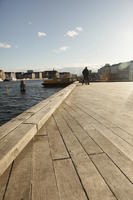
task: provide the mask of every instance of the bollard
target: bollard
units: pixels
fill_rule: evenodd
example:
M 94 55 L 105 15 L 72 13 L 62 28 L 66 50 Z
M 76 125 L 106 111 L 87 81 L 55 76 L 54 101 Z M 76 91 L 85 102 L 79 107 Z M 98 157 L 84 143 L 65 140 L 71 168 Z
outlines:
M 6 86 L 6 92 L 8 96 L 8 83 Z
M 24 81 L 25 80 L 21 80 L 20 86 L 20 90 L 21 92 L 25 92 L 26 91 L 26 87 Z

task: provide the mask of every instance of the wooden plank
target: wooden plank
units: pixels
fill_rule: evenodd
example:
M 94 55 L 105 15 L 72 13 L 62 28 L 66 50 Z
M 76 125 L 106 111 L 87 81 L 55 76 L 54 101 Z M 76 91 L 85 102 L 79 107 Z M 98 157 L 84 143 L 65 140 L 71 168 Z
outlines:
M 70 104 L 67 100 L 65 105 L 67 111 L 68 110 L 70 111 L 72 108 L 73 110 L 72 114 L 74 118 L 78 121 L 80 121 L 83 125 L 85 130 L 86 128 L 89 129 L 87 128 L 92 129 L 90 128 L 95 129 L 95 125 L 99 124 L 103 126 L 104 126 L 101 122 L 94 118 L 94 116 L 90 115 L 82 110 L 82 106 L 81 105 L 77 106 L 73 104 Z
M 117 135 L 127 142 L 131 145 L 133 146 L 133 135 L 131 135 L 122 129 L 118 127 L 114 127 L 116 128 L 111 128 L 112 131 Z
M 48 105 L 47 105 L 39 111 L 32 116 L 27 120 L 26 121 L 25 123 L 36 124 L 38 128 L 38 130 L 42 127 L 51 116 L 62 103 L 73 90 L 76 86 L 76 84 L 71 84 L 71 85 L 62 90 L 59 94 L 57 93 L 54 97 L 54 99 L 49 102 Z
M 46 125 L 42 126 L 42 127 L 37 133 L 37 135 L 44 136 L 48 135 L 47 134 L 46 127 Z
M 12 170 L 9 181 L 5 195 L 5 196 L 4 200 L 19 200 L 17 199 L 30 200 L 31 198 L 31 188 L 32 170 L 32 155 L 33 145 L 32 140 L 25 148 L 17 158 L 14 162 Z
M 23 149 L 27 145 L 37 132 L 36 126 L 31 124 L 22 124 L 19 126 L 9 134 L 1 140 L 0 141 L 0 177 L 12 162 L 19 154 Z
M 54 161 L 54 166 L 57 182 L 60 198 L 62 200 L 85 200 L 89 199 L 87 198 L 80 182 L 73 165 L 70 159 L 66 159 L 64 160 L 58 160 Z
M 114 123 L 111 122 L 113 121 L 110 121 L 104 118 L 103 115 L 100 115 L 101 111 L 100 114 L 97 110 L 97 113 L 93 111 L 90 107 L 90 106 L 87 102 L 85 105 L 85 102 L 80 100 L 78 104 L 75 104 L 74 102 L 74 106 L 78 108 L 76 109 L 81 109 L 82 111 L 86 113 L 93 118 L 101 123 L 106 127 L 108 128 L 115 127 L 116 127 L 116 124 Z
M 130 180 L 133 184 L 133 161 L 132 161 L 123 153 L 112 143 L 105 137 L 99 132 L 96 130 L 89 130 L 88 133 L 94 140 L 103 150 L 113 161 L 121 170 Z
M 8 180 L 10 175 L 11 167 L 12 169 L 12 163 L 0 178 L 0 200 L 3 200 L 6 188 L 7 184 L 8 184 Z
M 78 123 L 81 125 L 81 123 L 84 124 L 84 131 L 87 127 L 87 129 L 94 129 L 94 127 L 92 123 L 92 118 L 88 116 L 87 117 L 83 115 L 83 112 L 80 112 L 76 110 L 75 109 L 71 104 L 71 108 L 70 105 L 67 104 L 65 100 L 65 104 L 64 102 L 63 107 L 77 122 Z M 87 118 L 87 123 L 85 123 L 85 122 Z
M 12 131 L 17 127 L 24 121 L 22 120 L 20 120 L 15 118 L 6 123 L 1 126 L 0 127 L 0 140 L 10 133 Z
M 50 155 L 50 151 L 49 147 L 48 140 L 47 136 L 36 136 L 35 139 L 34 143 L 33 160 L 33 179 L 32 196 L 32 200 L 60 200 L 56 183 L 52 160 Z
M 79 124 L 68 114 L 68 112 L 62 108 L 58 109 L 60 110 L 60 113 L 64 118 L 69 126 L 73 132 L 74 134 L 80 142 L 87 153 L 90 154 L 100 153 L 103 152 L 97 144 L 93 141 Z
M 76 168 L 78 175 L 79 175 L 83 185 L 84 189 L 85 189 L 89 199 L 92 200 L 97 200 L 101 199 L 108 200 L 112 200 L 116 199 L 106 184 L 104 180 L 99 173 L 91 161 L 87 154 L 82 147 L 62 117 L 56 112 L 54 115 L 56 121 L 63 138 L 65 142 L 72 159 Z
M 28 112 L 24 112 L 22 113 L 16 117 L 16 119 L 23 120 L 24 123 L 24 119 L 25 120 L 31 117 L 34 113 Z
M 97 155 L 92 155 L 91 158 L 94 163 L 104 178 L 106 182 L 109 186 L 115 195 L 117 199 L 122 200 L 132 200 L 133 198 L 133 185 L 123 174 L 107 156 L 106 154 L 101 154 Z
M 0 140 L 7 135 L 21 124 L 27 119 L 31 117 L 33 113 L 24 112 L 22 113 L 8 122 L 6 123 L 1 126 L 0 127 Z
M 111 130 L 107 128 L 97 121 L 96 120 L 92 118 L 91 121 L 92 121 L 91 123 L 93 127 L 94 128 L 96 129 L 103 135 L 119 148 L 125 155 L 133 161 L 133 147 L 130 145 L 124 140 L 118 136 L 114 134 Z M 80 117 L 76 117 L 79 116 L 79 111 L 76 110 L 74 116 L 76 120 L 77 118 L 77 120 L 84 129 L 84 130 L 89 131 L 90 129 L 90 127 L 88 127 L 88 123 L 90 123 L 90 119 L 88 122 L 88 115 L 82 111 L 80 111 Z M 71 109 L 67 107 L 68 111 L 69 110 Z
M 49 99 L 50 98 L 46 99 L 33 106 L 24 112 L 33 113 L 34 113 L 34 114 L 43 108 L 47 105 L 48 105 L 49 101 L 50 103 Z
M 53 160 L 58 159 L 69 158 L 69 156 L 63 141 L 60 134 L 55 122 L 55 120 L 53 118 L 52 116 L 47 125 L 47 129 L 49 141 L 51 152 Z

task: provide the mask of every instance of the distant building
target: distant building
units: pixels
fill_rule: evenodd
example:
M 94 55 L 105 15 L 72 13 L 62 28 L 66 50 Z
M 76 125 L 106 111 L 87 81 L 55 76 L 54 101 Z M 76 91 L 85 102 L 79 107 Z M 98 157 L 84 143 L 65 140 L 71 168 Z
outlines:
M 28 70 L 28 72 L 23 74 L 23 78 L 26 79 L 35 79 L 35 73 L 33 72 L 29 72 Z
M 131 62 L 127 62 L 115 64 L 111 66 L 112 65 L 108 65 L 108 64 L 98 70 L 98 75 L 99 73 L 100 80 L 105 81 L 133 81 L 133 61 L 129 61 Z
M 15 80 L 16 78 L 16 73 L 14 72 L 5 72 L 5 78 L 11 80 Z
M 109 81 L 110 79 L 110 66 L 111 65 L 107 64 L 106 65 L 99 69 L 98 71 L 99 77 L 101 81 Z
M 21 72 L 16 72 L 16 78 L 19 79 L 23 79 L 23 73 Z
M 0 70 L 0 78 L 1 80 L 5 80 L 5 72 L 2 70 Z
M 28 72 L 29 74 L 35 72 L 32 70 L 27 70 L 27 74 Z
M 129 67 L 128 65 L 129 71 L 129 81 L 133 81 L 133 61 L 131 61 Z
M 42 79 L 42 72 L 34 72 L 35 76 L 35 79 Z
M 89 79 L 91 82 L 95 82 L 95 81 L 99 80 L 99 77 L 97 72 L 91 72 L 90 76 L 89 74 Z

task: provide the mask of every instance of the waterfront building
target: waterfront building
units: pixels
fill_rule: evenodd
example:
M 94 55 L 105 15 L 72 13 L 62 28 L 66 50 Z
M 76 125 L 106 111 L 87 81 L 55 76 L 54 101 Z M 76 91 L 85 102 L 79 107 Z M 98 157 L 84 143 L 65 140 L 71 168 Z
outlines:
M 19 79 L 23 79 L 23 72 L 16 72 L 16 78 Z
M 35 76 L 35 79 L 42 79 L 42 72 L 34 72 Z
M 14 72 L 5 72 L 5 79 L 10 80 L 16 80 L 16 73 Z
M 35 71 L 31 70 L 27 70 L 27 73 L 33 73 Z
M 29 72 L 28 70 L 28 72 L 23 74 L 23 78 L 26 79 L 35 79 L 35 73 L 33 72 Z
M 107 64 L 103 67 L 98 70 L 98 74 L 100 78 L 100 80 L 105 81 L 133 81 L 133 61 L 128 62 L 120 63 L 112 65 Z
M 110 79 L 110 66 L 111 65 L 107 64 L 106 65 L 99 69 L 98 71 L 99 77 L 101 81 L 109 81 Z
M 0 69 L 0 78 L 1 80 L 5 80 L 5 72 L 4 71 Z

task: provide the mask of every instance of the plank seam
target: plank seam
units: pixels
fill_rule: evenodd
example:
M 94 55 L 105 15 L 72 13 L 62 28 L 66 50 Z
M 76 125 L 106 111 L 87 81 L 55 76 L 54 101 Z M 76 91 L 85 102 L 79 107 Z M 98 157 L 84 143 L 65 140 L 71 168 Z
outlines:
M 47 135 L 48 144 L 50 152 L 50 154 L 52 165 L 53 170 L 55 179 L 55 181 L 58 193 L 59 198 L 61 199 L 58 186 L 57 181 L 56 174 L 55 173 L 54 162 L 53 162 L 51 150 L 49 141 L 49 137 Z
M 119 167 L 106 152 L 102 149 L 99 145 L 88 133 L 84 128 L 84 127 L 78 122 L 79 121 L 74 118 L 75 119 L 82 129 L 84 129 L 84 130 L 90 137 L 99 147 L 103 152 L 95 154 L 98 155 L 96 154 L 101 154 L 105 153 L 109 158 L 115 165 L 118 169 L 119 168 L 119 169 L 126 178 L 133 184 L 133 183 L 127 176 Z M 94 154 L 87 154 L 90 155 L 96 155 Z M 97 130 L 99 132 L 96 128 L 93 130 Z M 64 109 L 66 110 L 65 107 Z M 73 117 L 72 116 L 72 118 L 73 118 Z M 113 143 L 113 145 L 114 145 L 114 144 Z M 125 154 L 124 153 L 124 155 L 125 155 Z
M 79 143 L 82 147 L 88 156 L 89 155 L 90 155 L 86 150 L 79 139 L 78 138 L 74 133 L 75 133 L 69 125 L 67 121 L 66 121 L 64 117 L 61 113 L 60 111 L 60 113 L 61 115 L 70 129 L 75 137 L 78 141 Z M 104 152 L 98 144 L 93 140 L 96 145 L 100 147 L 98 148 L 100 148 L 102 152 L 99 153 L 103 153 Z M 88 134 L 86 135 L 92 139 Z M 83 127 L 82 128 L 84 131 Z M 85 130 L 85 132 L 86 132 L 86 131 Z M 93 154 L 93 153 L 92 152 L 92 154 Z M 95 153 L 94 152 L 94 154 L 95 154 Z M 97 154 L 97 153 L 96 152 L 96 154 Z
M 6 185 L 5 189 L 2 200 L 6 199 L 5 198 L 6 193 L 9 183 L 12 171 L 14 164 L 14 160 L 11 165 L 11 170 L 10 168 L 9 174 Z
M 76 118 L 75 118 L 70 114 L 69 114 L 78 124 L 87 134 L 97 145 L 102 151 L 101 153 L 105 152 L 103 150 L 99 145 L 88 133 L 84 128 L 78 121 Z M 94 127 L 93 130 L 96 130 Z M 64 109 L 67 111 L 65 108 Z M 89 155 L 87 152 L 86 153 Z
M 58 128 L 60 134 L 62 138 L 64 144 L 68 152 L 68 156 L 69 155 L 73 165 L 76 173 L 78 177 L 83 190 L 85 193 L 87 200 L 89 200 L 89 198 L 86 191 L 84 187 L 81 179 L 78 173 L 75 165 L 73 161 L 69 151 L 63 138 L 62 134 L 61 134 L 57 123 L 54 116 L 53 117 Z
M 82 112 L 84 112 L 92 118 L 94 119 L 101 124 L 106 128 L 108 128 L 112 133 L 113 131 L 113 134 L 120 138 L 131 146 L 133 146 L 132 144 L 131 144 L 123 138 L 115 133 L 111 128 L 119 128 L 127 133 L 128 135 L 133 136 L 133 135 L 132 135 L 128 132 L 123 129 L 119 126 L 115 125 L 117 126 L 113 126 L 109 127 L 105 125 L 101 122 L 97 120 L 97 119 L 90 115 L 89 114 L 89 113 L 85 111 L 85 110 L 74 104 L 74 106 L 78 107 Z M 103 118 L 105 120 L 102 116 L 101 115 L 97 115 Z M 70 108 L 71 106 L 66 103 Z M 109 121 L 106 120 L 108 123 Z M 74 108 L 73 110 L 75 111 Z M 95 114 L 97 114 L 96 112 Z
M 108 187 L 109 189 L 117 200 L 119 200 L 116 196 L 115 194 L 110 187 L 101 173 L 98 168 L 95 164 L 91 158 L 92 157 L 89 157 L 92 162 L 101 176 Z M 106 153 L 103 154 L 108 155 Z M 110 158 L 109 157 L 109 159 L 110 159 Z
M 67 158 L 59 158 L 51 159 L 54 161 L 67 160 L 72 158 L 68 157 L 65 157 Z
M 110 131 L 112 131 L 114 135 L 118 136 L 119 137 L 131 146 L 133 146 L 133 144 L 130 143 L 120 136 L 118 135 L 110 128 Z M 128 132 L 127 132 L 119 127 L 113 127 L 115 128 L 119 128 L 123 131 L 126 132 L 128 135 L 133 137 L 133 135 L 128 134 Z

